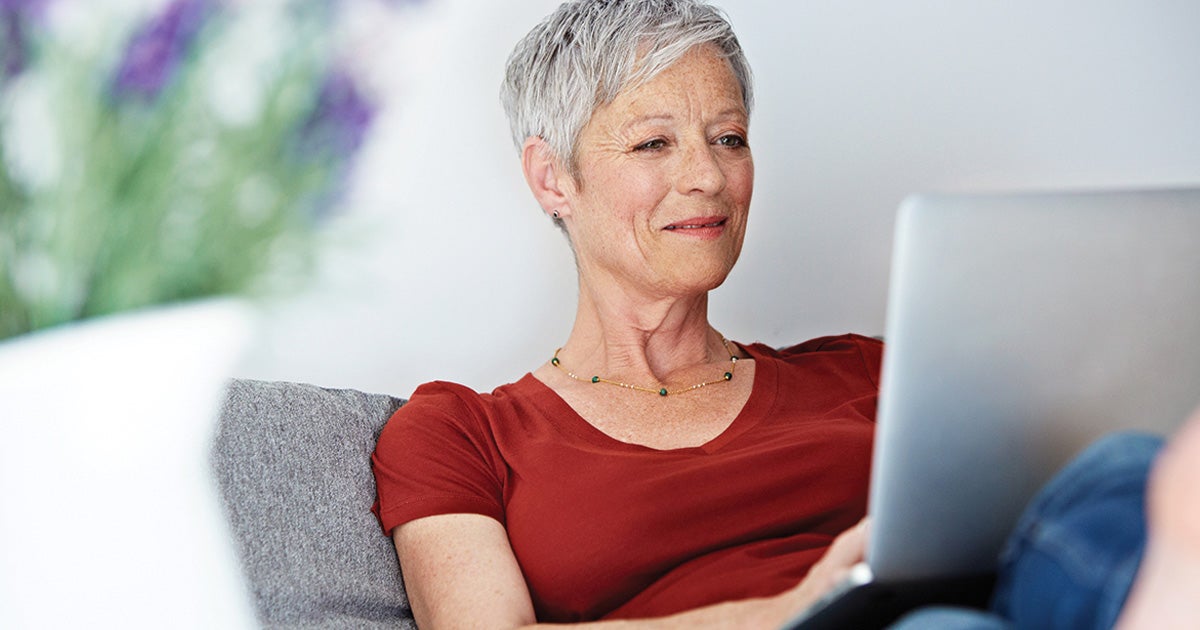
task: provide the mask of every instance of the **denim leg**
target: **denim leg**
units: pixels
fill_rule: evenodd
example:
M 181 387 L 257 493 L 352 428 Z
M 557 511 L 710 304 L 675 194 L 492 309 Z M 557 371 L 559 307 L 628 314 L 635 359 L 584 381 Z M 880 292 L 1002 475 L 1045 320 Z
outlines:
M 1051 480 L 1028 506 L 1002 553 L 996 590 L 992 604 L 993 610 L 1019 628 L 1091 629 L 1112 627 L 1134 578 L 1144 548 L 1146 532 L 1144 504 L 1147 476 L 1153 460 L 1163 445 L 1163 439 L 1152 435 L 1127 432 L 1110 435 L 1089 447 Z

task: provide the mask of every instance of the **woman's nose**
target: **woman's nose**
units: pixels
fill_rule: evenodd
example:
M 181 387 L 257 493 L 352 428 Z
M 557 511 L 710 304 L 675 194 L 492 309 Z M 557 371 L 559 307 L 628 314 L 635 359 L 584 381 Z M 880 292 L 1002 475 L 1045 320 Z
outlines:
M 713 147 L 706 142 L 701 143 L 691 143 L 681 152 L 677 183 L 678 191 L 682 194 L 715 194 L 723 190 L 726 184 L 726 177 Z

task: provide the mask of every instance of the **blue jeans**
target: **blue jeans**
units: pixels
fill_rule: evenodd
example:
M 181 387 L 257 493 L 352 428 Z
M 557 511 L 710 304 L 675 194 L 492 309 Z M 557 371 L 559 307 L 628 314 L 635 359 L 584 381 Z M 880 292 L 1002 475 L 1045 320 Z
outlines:
M 910 613 L 893 625 L 892 630 L 995 630 L 1021 628 L 1078 629 L 1112 628 L 1133 582 L 1146 540 L 1145 501 L 1146 481 L 1152 462 L 1164 443 L 1161 437 L 1137 433 L 1118 433 L 1096 442 L 1070 463 L 1043 488 L 1026 509 L 1002 553 L 990 612 L 936 606 Z

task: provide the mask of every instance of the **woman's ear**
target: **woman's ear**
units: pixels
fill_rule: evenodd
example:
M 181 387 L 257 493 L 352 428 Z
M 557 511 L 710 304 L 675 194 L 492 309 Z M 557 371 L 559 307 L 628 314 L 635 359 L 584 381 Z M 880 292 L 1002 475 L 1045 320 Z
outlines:
M 570 212 L 569 191 L 571 184 L 570 176 L 559 163 L 545 140 L 536 136 L 531 136 L 525 142 L 522 149 L 522 167 L 528 186 L 546 214 L 556 219 L 568 216 Z

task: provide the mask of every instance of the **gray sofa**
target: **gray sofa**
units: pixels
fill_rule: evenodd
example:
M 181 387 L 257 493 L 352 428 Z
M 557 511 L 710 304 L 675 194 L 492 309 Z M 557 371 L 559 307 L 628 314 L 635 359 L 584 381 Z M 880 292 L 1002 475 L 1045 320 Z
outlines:
M 236 380 L 230 384 L 222 409 L 211 460 L 260 624 L 269 628 L 415 628 L 392 543 L 382 532 L 370 509 L 376 494 L 369 459 L 383 424 L 404 401 L 395 397 L 291 383 Z

